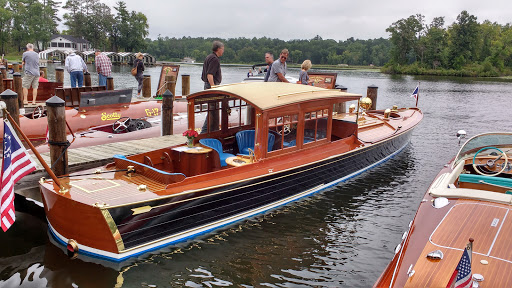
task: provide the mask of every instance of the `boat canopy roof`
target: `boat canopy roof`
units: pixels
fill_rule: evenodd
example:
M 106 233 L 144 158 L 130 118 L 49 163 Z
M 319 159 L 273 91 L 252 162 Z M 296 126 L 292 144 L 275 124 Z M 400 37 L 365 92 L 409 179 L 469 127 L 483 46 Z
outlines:
M 230 95 L 242 99 L 256 107 L 262 110 L 267 110 L 296 103 L 337 98 L 343 99 L 341 102 L 356 100 L 360 99 L 362 96 L 358 94 L 346 93 L 336 89 L 326 89 L 312 86 L 277 82 L 254 82 L 250 83 L 240 83 L 216 86 L 210 89 L 191 94 L 186 98 L 189 100 L 196 98 L 203 98 L 202 96 L 215 94 L 218 95 Z

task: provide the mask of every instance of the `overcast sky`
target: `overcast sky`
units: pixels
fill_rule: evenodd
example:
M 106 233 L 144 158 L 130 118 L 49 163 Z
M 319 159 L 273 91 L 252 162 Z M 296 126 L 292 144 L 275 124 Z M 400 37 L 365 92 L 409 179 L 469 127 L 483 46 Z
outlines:
M 214 37 L 227 38 L 244 37 L 248 38 L 264 36 L 286 40 L 293 39 L 310 39 L 319 34 L 324 39 L 346 40 L 351 37 L 358 39 L 388 38 L 389 34 L 385 30 L 395 21 L 417 14 L 425 15 L 425 21 L 428 25 L 434 17 L 444 16 L 446 25 L 451 25 L 462 10 L 467 10 L 471 15 L 475 15 L 480 23 L 486 20 L 503 24 L 512 22 L 512 1 L 508 0 L 487 1 L 475 0 L 432 0 L 428 1 L 396 0 L 358 0 L 313 0 L 309 1 L 299 0 L 277 0 L 273 1 L 261 0 L 222 0 L 212 1 L 190 0 L 125 0 L 128 9 L 144 13 L 148 19 L 150 38 L 156 39 L 158 35 L 172 37 L 190 36 L 195 37 Z M 118 0 L 100 0 L 112 8 Z M 111 13 L 117 12 L 113 8 Z

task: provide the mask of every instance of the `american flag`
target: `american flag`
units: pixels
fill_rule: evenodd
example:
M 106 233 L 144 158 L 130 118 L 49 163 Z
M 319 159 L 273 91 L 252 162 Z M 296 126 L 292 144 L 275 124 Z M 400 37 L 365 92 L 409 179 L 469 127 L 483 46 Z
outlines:
M 472 249 L 472 239 L 470 239 L 470 243 L 468 243 L 456 268 L 447 286 L 447 287 L 464 288 L 472 288 L 472 273 L 471 269 Z
M 3 154 L 0 188 L 0 217 L 1 227 L 5 233 L 15 221 L 14 198 L 14 184 L 22 178 L 36 169 L 35 164 L 27 153 L 24 147 L 14 131 L 13 127 L 6 121 L 4 121 Z

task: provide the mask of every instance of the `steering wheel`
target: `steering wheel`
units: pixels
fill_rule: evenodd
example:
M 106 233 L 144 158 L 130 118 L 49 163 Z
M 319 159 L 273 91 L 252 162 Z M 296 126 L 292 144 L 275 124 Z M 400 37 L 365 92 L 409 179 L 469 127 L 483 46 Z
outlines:
M 508 159 L 506 153 L 495 147 L 485 147 L 483 148 L 482 148 L 476 152 L 473 158 L 472 165 L 474 169 L 478 174 L 488 176 L 496 176 L 503 172 L 506 168 L 508 163 Z M 498 151 L 502 154 L 498 156 L 498 157 L 494 159 L 490 159 L 483 165 L 477 165 L 476 163 L 476 159 L 479 153 L 486 150 L 490 150 L 488 149 L 493 149 Z M 493 174 L 484 172 L 479 169 L 478 170 L 478 166 L 486 166 L 493 169 L 496 163 L 500 158 L 504 158 L 503 168 L 499 171 L 498 172 Z
M 44 113 L 44 109 L 43 106 L 39 105 L 33 110 L 31 117 L 32 115 L 32 119 L 37 119 L 42 117 Z
M 116 120 L 113 124 L 113 132 L 115 133 L 119 133 L 123 132 L 128 129 L 128 126 L 131 120 L 131 118 L 129 117 L 121 117 L 120 119 Z

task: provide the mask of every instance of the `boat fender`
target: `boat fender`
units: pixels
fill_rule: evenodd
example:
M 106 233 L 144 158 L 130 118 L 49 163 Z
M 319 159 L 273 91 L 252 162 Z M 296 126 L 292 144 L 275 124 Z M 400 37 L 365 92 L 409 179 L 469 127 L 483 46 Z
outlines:
M 78 244 L 75 240 L 71 239 L 68 240 L 67 249 L 67 253 L 68 257 L 72 259 L 76 259 L 78 257 L 78 253 L 79 249 Z

